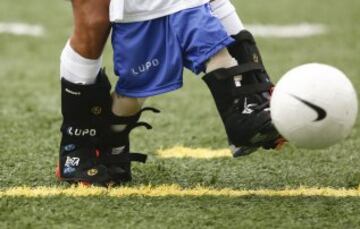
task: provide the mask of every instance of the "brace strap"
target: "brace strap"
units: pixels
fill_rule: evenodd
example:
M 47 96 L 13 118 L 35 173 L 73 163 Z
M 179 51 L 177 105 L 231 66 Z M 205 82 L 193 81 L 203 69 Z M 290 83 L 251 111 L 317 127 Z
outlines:
M 243 73 L 259 70 L 261 71 L 264 70 L 264 66 L 262 64 L 258 63 L 250 62 L 251 63 L 247 63 L 229 68 L 225 69 L 225 68 L 217 70 L 213 72 L 216 79 L 221 80 L 235 80 L 234 77 L 237 76 L 241 75 L 243 77 L 247 77 L 249 76 Z M 267 81 L 259 83 L 248 85 L 241 85 L 241 87 L 233 87 L 231 91 L 233 96 L 235 97 L 239 97 L 244 95 L 256 93 L 261 93 L 270 90 L 272 86 L 273 86 L 271 82 L 265 82 Z

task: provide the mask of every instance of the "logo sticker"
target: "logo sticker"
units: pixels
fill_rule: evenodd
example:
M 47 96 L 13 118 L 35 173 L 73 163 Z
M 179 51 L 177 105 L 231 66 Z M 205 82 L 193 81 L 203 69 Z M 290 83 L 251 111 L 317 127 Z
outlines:
M 255 63 L 259 63 L 259 56 L 255 53 L 253 53 L 253 62 Z
M 65 167 L 75 167 L 79 166 L 80 160 L 80 158 L 78 157 L 70 157 L 68 156 L 65 163 Z
M 124 152 L 126 146 L 120 146 L 122 147 L 113 148 L 112 151 L 112 155 L 118 155 Z
M 100 115 L 102 112 L 102 108 L 99 106 L 94 106 L 94 108 L 93 106 L 91 110 L 92 114 L 96 115 Z
M 71 151 L 75 150 L 76 146 L 74 144 L 71 144 L 64 146 L 64 150 L 68 152 Z
M 300 98 L 294 95 L 289 94 L 291 95 L 291 96 L 304 104 L 313 110 L 317 113 L 317 118 L 312 122 L 317 122 L 322 120 L 326 118 L 327 114 L 327 112 L 322 108 L 310 102 Z
M 254 103 L 252 103 L 248 104 L 248 99 L 249 98 L 245 97 L 244 106 L 244 110 L 243 108 L 242 114 L 249 114 L 253 113 L 254 110 L 252 109 L 258 105 Z
M 242 85 L 242 83 L 241 82 L 243 77 L 241 76 L 243 75 L 238 75 L 240 76 L 235 76 L 234 78 L 234 82 L 236 87 L 241 87 Z
M 80 162 L 80 158 L 78 157 L 70 157 L 68 156 L 64 165 L 63 173 L 66 174 L 70 174 L 76 171 L 76 168 L 74 167 L 78 167 Z
M 98 174 L 98 170 L 94 168 L 93 169 L 89 169 L 87 172 L 87 175 L 90 176 L 94 176 Z

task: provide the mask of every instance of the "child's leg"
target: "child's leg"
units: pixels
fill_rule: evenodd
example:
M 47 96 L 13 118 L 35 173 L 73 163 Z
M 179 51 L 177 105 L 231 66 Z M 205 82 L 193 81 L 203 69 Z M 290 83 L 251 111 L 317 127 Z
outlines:
M 183 68 L 181 52 L 177 39 L 169 25 L 169 17 L 163 17 L 154 20 L 139 22 L 119 24 L 113 24 L 112 38 L 112 42 L 114 54 L 114 64 L 115 74 L 119 76 L 113 97 L 112 113 L 114 114 L 111 128 L 114 134 L 120 136 L 124 133 L 139 125 L 145 125 L 148 129 L 150 126 L 141 122 L 137 122 L 141 113 L 146 110 L 158 112 L 155 108 L 142 108 L 145 98 L 172 91 L 182 86 L 182 78 Z M 114 152 L 128 149 L 129 144 L 118 144 Z
M 209 60 L 206 65 L 206 72 L 210 72 L 214 71 L 218 69 L 225 68 L 229 68 L 237 65 L 237 61 L 233 58 L 232 57 L 226 48 L 223 49 Z
M 238 15 L 235 8 L 232 4 L 230 0 L 212 0 L 211 5 L 213 12 L 220 20 L 228 34 L 232 36 L 236 41 L 236 43 L 228 48 L 228 49 L 232 57 L 234 57 L 238 62 L 240 66 L 245 63 L 254 61 L 262 64 L 262 60 L 261 56 L 254 39 L 249 31 L 246 31 L 243 24 Z M 241 147 L 243 148 L 233 147 L 234 156 L 246 154 L 254 150 L 248 147 Z M 270 78 L 264 68 L 264 73 L 266 73 L 262 75 L 262 82 L 270 82 Z M 252 56 L 247 55 L 243 55 L 247 50 L 251 50 L 250 52 Z M 270 97 L 265 94 L 264 101 L 268 101 Z M 268 144 L 271 146 L 265 146 L 271 148 L 277 144 Z
M 262 59 L 259 51 L 255 41 L 251 33 L 245 29 L 243 24 L 233 5 L 230 0 L 211 0 L 211 7 L 214 15 L 218 17 L 228 34 L 232 36 L 236 40 L 235 44 L 228 48 L 231 55 L 237 60 L 240 65 L 247 61 L 242 54 L 245 50 L 243 49 L 252 49 L 252 53 L 256 53 L 256 57 L 258 61 L 262 63 Z M 268 80 L 271 79 L 267 76 Z
M 207 69 L 208 73 L 203 78 L 207 84 L 213 96 L 220 115 L 223 121 L 234 156 L 239 156 L 246 155 L 255 151 L 258 147 L 271 148 L 276 147 L 276 142 L 280 136 L 272 124 L 269 111 L 269 91 L 272 85 L 267 79 L 267 75 L 262 66 L 259 62 L 253 62 L 253 57 L 254 53 L 245 50 L 241 53 L 245 61 L 241 66 L 232 57 L 225 48 L 209 60 L 207 64 Z
M 139 126 L 144 126 L 149 129 L 152 127 L 148 124 L 143 122 L 138 122 L 143 111 L 142 106 L 145 100 L 142 98 L 137 99 L 118 95 L 115 91 L 112 95 L 111 116 L 109 126 L 110 131 L 105 141 L 106 145 L 110 148 L 110 155 L 108 158 L 107 166 L 112 173 L 112 181 L 116 183 L 121 183 L 132 179 L 131 168 L 131 161 L 144 162 L 146 161 L 146 155 L 135 153 L 130 153 L 130 144 L 129 133 L 135 128 Z M 145 108 L 155 112 L 160 112 L 153 108 Z M 123 169 L 122 171 L 118 169 L 119 167 Z
M 121 116 L 125 117 L 128 116 L 132 116 L 138 113 L 141 109 L 145 101 L 145 98 L 131 98 L 119 95 L 115 93 L 114 93 L 112 97 L 113 97 L 113 101 L 112 110 L 113 114 L 117 116 Z
M 221 24 L 218 18 L 214 17 L 209 8 L 205 5 L 204 7 L 189 9 L 179 13 L 172 15 L 172 22 L 181 44 L 185 44 L 182 48 L 185 52 L 184 62 L 186 67 L 197 73 L 204 71 L 208 72 L 203 79 L 207 84 L 214 98 L 219 113 L 224 124 L 228 139 L 230 144 L 236 147 L 248 147 L 252 150 L 261 147 L 267 148 L 271 147 L 279 135 L 271 123 L 270 115 L 268 105 L 269 91 L 271 87 L 271 83 L 267 81 L 267 76 L 258 53 L 254 46 L 252 38 L 246 34 L 240 37 L 240 42 L 232 40 Z M 241 50 L 235 57 L 240 59 L 234 60 L 230 54 L 234 46 L 236 51 Z M 196 20 L 199 23 L 195 26 L 191 22 Z M 245 153 L 243 150 L 240 154 L 251 153 L 247 149 Z M 225 48 L 229 47 L 229 51 Z

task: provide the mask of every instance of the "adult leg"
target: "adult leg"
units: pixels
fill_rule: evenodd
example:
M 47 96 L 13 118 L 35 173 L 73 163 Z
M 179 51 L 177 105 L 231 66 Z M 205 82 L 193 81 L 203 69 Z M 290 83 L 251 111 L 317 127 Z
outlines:
M 96 59 L 100 57 L 102 53 L 103 49 L 108 37 L 110 31 L 109 12 L 109 8 L 110 0 L 72 0 L 74 23 L 74 28 L 73 33 L 70 39 L 70 44 L 74 49 L 78 53 L 85 58 Z
M 76 84 L 94 84 L 101 67 L 101 55 L 110 31 L 110 25 L 108 13 L 109 1 L 111 0 L 72 0 L 74 28 L 72 34 L 61 55 L 60 76 L 69 81 Z
M 100 162 L 101 145 L 100 143 L 106 128 L 106 123 L 111 105 L 110 88 L 110 84 L 104 72 L 100 71 L 101 65 L 101 54 L 109 33 L 110 25 L 108 15 L 109 0 L 72 0 L 74 23 L 74 30 L 61 55 L 60 75 L 61 79 L 61 91 L 63 122 L 61 127 L 62 137 L 60 147 L 60 153 L 59 166 L 57 170 L 57 176 L 62 180 L 77 182 L 85 182 L 96 184 L 104 185 L 112 179 L 106 166 Z

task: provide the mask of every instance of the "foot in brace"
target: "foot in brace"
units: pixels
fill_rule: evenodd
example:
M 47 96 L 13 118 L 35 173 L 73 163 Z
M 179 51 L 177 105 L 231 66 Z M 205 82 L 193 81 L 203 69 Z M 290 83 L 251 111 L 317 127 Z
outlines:
M 105 145 L 109 148 L 106 160 L 105 165 L 108 169 L 113 181 L 115 185 L 130 181 L 132 180 L 131 167 L 131 162 L 133 161 L 145 163 L 147 159 L 147 156 L 141 153 L 130 153 L 130 144 L 129 137 L 130 133 L 134 128 L 143 126 L 148 129 L 152 129 L 152 126 L 145 122 L 138 122 L 141 115 L 144 111 L 151 111 L 155 113 L 161 112 L 155 108 L 147 107 L 142 109 L 136 114 L 132 116 L 124 117 L 119 117 L 112 114 L 110 125 L 111 125 L 108 134 L 104 140 Z
M 60 148 L 60 157 L 56 175 L 61 181 L 67 181 L 71 183 L 82 183 L 103 186 L 107 186 L 114 183 L 118 184 L 127 181 L 131 180 L 131 161 L 138 161 L 145 162 L 147 156 L 140 154 L 133 155 L 129 151 L 129 133 L 134 127 L 138 126 L 137 121 L 140 117 L 140 113 L 136 115 L 132 118 L 128 117 L 127 127 L 123 132 L 115 134 L 110 128 L 113 122 L 118 122 L 112 114 L 111 109 L 112 100 L 110 94 L 111 86 L 104 71 L 100 71 L 95 84 L 91 85 L 82 85 L 74 84 L 62 79 L 62 105 L 63 123 L 61 128 L 62 136 Z M 119 145 L 125 146 L 122 150 L 112 150 Z
M 214 98 L 216 105 L 225 127 L 229 143 L 232 149 L 234 157 L 244 156 L 256 151 L 260 147 L 267 149 L 277 148 L 280 143 L 282 143 L 282 138 L 271 122 L 269 103 L 270 99 L 270 92 L 273 86 L 263 65 L 261 57 L 253 37 L 249 32 L 245 30 L 233 37 L 237 42 L 228 48 L 229 52 L 238 61 L 238 66 L 227 68 L 218 69 L 207 74 L 203 78 L 210 90 Z

